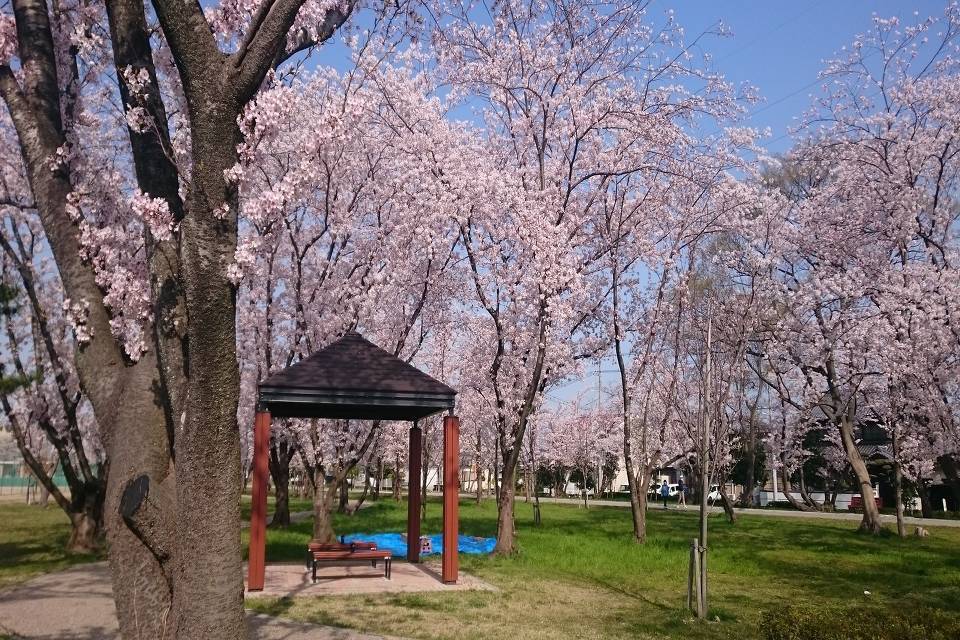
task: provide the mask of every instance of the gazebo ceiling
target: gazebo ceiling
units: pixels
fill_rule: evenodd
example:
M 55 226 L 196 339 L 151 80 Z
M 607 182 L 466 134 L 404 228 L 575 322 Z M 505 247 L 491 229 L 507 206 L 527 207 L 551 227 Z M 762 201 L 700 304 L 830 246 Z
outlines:
M 390 353 L 378 347 L 355 332 L 351 332 L 299 362 L 269 377 L 259 384 L 259 405 L 276 417 L 402 420 L 413 421 L 454 407 L 456 391 Z

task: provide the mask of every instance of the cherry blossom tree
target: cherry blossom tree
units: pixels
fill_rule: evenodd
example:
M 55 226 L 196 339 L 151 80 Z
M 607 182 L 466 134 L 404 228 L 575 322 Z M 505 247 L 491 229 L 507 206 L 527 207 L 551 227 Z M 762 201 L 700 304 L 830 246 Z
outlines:
M 9 200 L 0 231 L 2 275 L 0 287 L 0 321 L 3 331 L 0 342 L 0 403 L 7 428 L 11 431 L 22 458 L 42 488 L 69 517 L 72 532 L 67 543 L 67 551 L 94 552 L 101 546 L 106 466 L 93 415 L 80 390 L 73 364 L 74 343 L 67 318 L 71 305 L 61 297 L 62 291 L 50 260 L 44 258 L 43 234 L 35 215 Z M 65 493 L 53 480 L 54 472 L 60 469 L 70 491 Z
M 91 403 L 111 465 L 104 511 L 120 628 L 124 636 L 244 638 L 239 532 L 240 457 L 236 421 L 239 388 L 235 346 L 235 289 L 228 272 L 236 250 L 237 192 L 224 173 L 236 164 L 241 133 L 236 118 L 273 68 L 325 40 L 347 19 L 355 5 L 295 0 L 215 7 L 206 15 L 200 4 L 156 0 L 150 10 L 138 1 L 120 0 L 102 5 L 59 3 L 55 10 L 36 0 L 16 0 L 0 20 L 0 93 L 17 133 L 19 151 L 38 213 L 67 298 L 75 308 L 76 366 L 80 387 Z
M 598 351 L 597 318 L 606 285 L 596 276 L 610 247 L 600 234 L 606 208 L 612 205 L 618 185 L 638 204 L 642 192 L 655 182 L 652 176 L 671 172 L 675 154 L 689 139 L 684 131 L 701 111 L 725 118 L 736 113 L 735 91 L 718 76 L 697 67 L 670 13 L 660 21 L 647 16 L 648 3 L 615 1 L 596 6 L 502 2 L 481 17 L 476 6 L 455 2 L 439 3 L 432 13 L 432 36 L 440 72 L 454 96 L 463 96 L 484 121 L 482 155 L 491 160 L 492 167 L 475 173 L 492 177 L 483 200 L 465 210 L 459 221 L 473 292 L 472 304 L 481 317 L 471 317 L 471 334 L 478 337 L 470 358 L 486 364 L 480 371 L 493 393 L 504 475 L 500 498 L 497 553 L 513 552 L 513 500 L 516 468 L 528 422 L 539 403 L 543 389 L 575 370 L 575 359 Z
M 457 236 L 449 231 L 443 177 L 456 173 L 456 145 L 441 102 L 431 98 L 430 78 L 408 66 L 389 67 L 384 60 L 393 50 L 383 41 L 368 39 L 353 44 L 354 66 L 343 74 L 327 68 L 293 78 L 261 93 L 244 113 L 241 162 L 231 173 L 242 195 L 243 225 L 232 273 L 240 285 L 251 337 L 240 357 L 258 363 L 243 366 L 248 375 L 243 406 L 251 405 L 256 381 L 311 354 L 347 330 L 357 328 L 398 357 L 418 360 L 441 378 L 450 377 L 444 367 L 451 288 L 449 273 Z M 385 427 L 379 422 L 288 421 L 289 431 L 280 423 L 272 436 L 271 465 L 279 495 L 284 493 L 290 460 L 297 450 L 315 490 L 315 538 L 331 540 L 330 514 L 339 493 L 339 510 L 348 510 L 346 481 L 356 468 L 370 466 Z M 441 198 L 434 204 L 423 193 L 432 191 Z
M 586 402 L 582 395 L 550 409 L 542 409 L 536 422 L 543 423 L 546 428 L 540 439 L 545 439 L 545 456 L 549 462 L 578 471 L 581 477 L 581 490 L 584 506 L 587 507 L 588 479 L 598 466 L 602 466 L 607 457 L 615 454 L 621 441 L 618 433 L 616 416 L 591 402 Z M 596 484 L 599 490 L 599 477 Z
M 875 533 L 881 528 L 869 471 L 857 447 L 857 427 L 872 419 L 885 421 L 895 441 L 923 447 L 922 457 L 933 460 L 956 451 L 952 415 L 956 397 L 952 389 L 957 350 L 956 277 L 952 270 L 957 250 L 956 167 L 956 53 L 960 15 L 955 4 L 948 6 L 942 19 L 930 18 L 902 27 L 897 20 L 876 18 L 872 28 L 824 70 L 824 92 L 808 118 L 807 137 L 789 158 L 795 177 L 783 191 L 785 201 L 778 216 L 774 246 L 757 253 L 757 261 L 773 264 L 767 286 L 778 293 L 770 305 L 770 335 L 765 345 L 770 371 L 766 379 L 781 392 L 781 398 L 808 420 L 824 419 L 832 426 L 857 480 L 865 508 L 861 529 Z

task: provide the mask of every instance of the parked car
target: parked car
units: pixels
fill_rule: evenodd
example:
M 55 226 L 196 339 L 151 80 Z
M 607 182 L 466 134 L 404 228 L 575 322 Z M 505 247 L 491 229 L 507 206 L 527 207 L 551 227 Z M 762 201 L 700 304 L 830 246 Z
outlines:
M 651 499 L 660 499 L 661 493 L 662 482 L 655 484 L 651 484 L 648 490 L 648 494 Z M 669 497 L 674 498 L 678 496 L 679 492 L 679 488 L 677 484 L 668 484 L 669 492 Z

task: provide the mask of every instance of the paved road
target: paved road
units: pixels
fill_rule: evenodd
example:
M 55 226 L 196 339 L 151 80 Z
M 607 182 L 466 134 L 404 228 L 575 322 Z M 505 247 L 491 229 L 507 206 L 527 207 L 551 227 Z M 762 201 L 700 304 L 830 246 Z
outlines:
M 734 510 L 738 515 L 768 517 L 821 519 L 859 521 L 862 517 L 859 513 L 836 512 L 806 512 L 794 510 L 776 509 L 738 509 Z M 960 528 L 960 520 L 908 517 L 904 517 L 905 523 L 912 526 Z M 582 499 L 540 497 L 540 503 L 564 504 L 572 506 L 582 505 Z M 590 500 L 589 505 L 594 506 L 629 508 L 631 503 L 625 501 L 603 500 Z M 684 509 L 671 505 L 669 511 L 684 511 L 697 512 L 699 507 L 693 504 Z M 892 515 L 880 515 L 884 523 L 896 523 L 896 517 Z M 723 509 L 719 507 L 710 507 L 710 513 L 723 513 Z M 648 509 L 662 509 L 662 506 L 655 506 L 650 502 Z
M 12 588 L 0 590 L 0 634 L 10 634 L 17 638 L 39 640 L 120 640 L 112 596 L 110 575 L 107 563 L 99 562 L 77 566 L 60 572 L 43 575 Z M 304 624 L 260 614 L 248 613 L 249 637 L 254 640 L 387 640 L 381 636 L 369 635 L 334 627 Z

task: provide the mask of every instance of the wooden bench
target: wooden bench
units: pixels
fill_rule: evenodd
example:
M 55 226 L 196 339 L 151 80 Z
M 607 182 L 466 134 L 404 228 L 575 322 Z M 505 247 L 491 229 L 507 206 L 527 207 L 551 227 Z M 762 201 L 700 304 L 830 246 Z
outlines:
M 863 499 L 861 495 L 852 496 L 847 510 L 855 511 L 853 510 L 861 510 L 864 508 Z M 878 509 L 883 508 L 883 501 L 878 495 L 874 499 Z
M 319 550 L 310 552 L 311 559 L 312 581 L 317 582 L 317 566 L 322 562 L 343 562 L 370 561 L 375 568 L 377 561 L 384 561 L 384 577 L 389 580 L 392 572 L 392 552 L 384 550 L 365 549 Z
M 312 541 L 308 543 L 308 551 L 340 551 L 347 550 L 351 551 L 360 550 L 377 550 L 377 545 L 373 542 L 369 542 L 359 541 L 347 543 L 321 543 Z
M 309 571 L 313 565 L 313 552 L 324 551 L 347 551 L 370 550 L 377 550 L 377 545 L 373 542 L 358 541 L 349 543 L 344 542 L 332 543 L 323 543 L 314 541 L 310 541 L 307 546 L 306 562 L 306 566 Z

